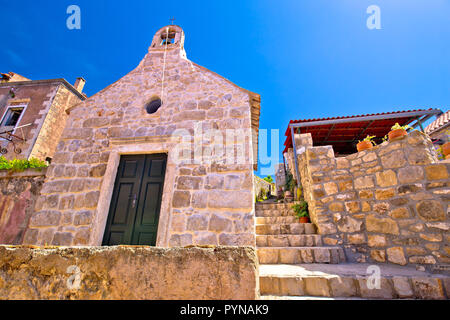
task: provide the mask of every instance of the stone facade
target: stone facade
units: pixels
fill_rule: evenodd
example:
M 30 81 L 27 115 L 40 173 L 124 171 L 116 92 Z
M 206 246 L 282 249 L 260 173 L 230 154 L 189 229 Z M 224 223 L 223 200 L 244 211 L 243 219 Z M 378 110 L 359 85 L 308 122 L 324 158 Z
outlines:
M 19 173 L 9 173 L 5 171 L 0 172 L 0 244 L 21 244 L 28 225 L 29 219 L 34 210 L 34 206 L 44 181 L 45 173 L 45 169 L 41 171 L 29 169 Z
M 7 153 L 3 155 L 8 159 L 27 159 L 33 157 L 42 160 L 53 157 L 58 142 L 64 128 L 68 116 L 65 111 L 70 107 L 84 100 L 85 96 L 81 92 L 84 85 L 84 80 L 80 77 L 73 86 L 63 79 L 41 80 L 30 80 L 14 73 L 10 73 L 11 77 L 1 81 L 0 86 L 0 110 L 1 120 L 5 120 L 8 115 L 8 110 L 12 108 L 24 108 L 17 123 L 13 126 L 0 126 L 0 132 L 13 129 L 20 126 L 29 125 L 25 127 L 17 129 L 14 134 L 26 140 L 22 141 L 13 137 L 14 144 L 3 139 L 0 139 L 0 146 L 6 149 Z M 5 133 L 1 137 L 8 137 Z M 22 152 L 16 152 L 19 148 Z
M 118 247 L 63 248 L 52 248 L 14 247 L 0 246 L 0 299 L 17 300 L 178 300 L 251 300 L 259 298 L 258 264 L 254 248 L 246 247 L 184 248 Z
M 168 156 L 157 237 L 157 247 L 182 246 L 193 244 L 230 245 L 255 245 L 253 170 L 256 162 L 257 136 L 259 121 L 259 96 L 237 86 L 220 76 L 187 60 L 184 48 L 184 32 L 177 26 L 169 26 L 161 29 L 157 32 L 147 54 L 137 68 L 119 80 L 85 101 L 69 109 L 69 117 L 51 165 L 48 169 L 46 180 L 24 240 L 25 244 L 86 245 L 101 245 L 106 223 L 115 180 L 121 155 L 164 153 Z M 242 159 L 229 163 L 217 147 L 222 146 L 229 133 L 240 132 L 225 151 L 243 155 Z M 145 106 L 156 98 L 162 99 L 162 106 L 154 113 L 148 114 Z M 175 34 L 174 43 L 166 46 L 160 45 L 168 27 L 170 34 Z
M 275 186 L 277 194 L 277 195 L 281 196 L 281 193 L 280 195 L 278 194 L 281 188 L 282 191 L 286 183 L 286 173 L 284 163 L 281 163 L 276 166 L 275 177 L 276 186 Z
M 254 190 L 255 196 L 263 195 L 266 196 L 270 191 L 270 195 L 276 196 L 275 184 L 274 183 L 270 183 L 259 177 L 255 175 L 254 176 Z
M 316 224 L 325 244 L 344 246 L 348 261 L 390 263 L 401 265 L 420 265 L 424 266 L 450 263 L 449 231 L 450 227 L 448 208 L 450 189 L 450 163 L 446 161 L 438 162 L 430 137 L 418 131 L 413 131 L 403 138 L 392 142 L 386 142 L 369 150 L 360 152 L 344 157 L 335 158 L 332 146 L 313 147 L 311 143 L 304 145 L 304 152 L 298 155 L 299 167 L 305 198 L 309 204 L 311 219 Z

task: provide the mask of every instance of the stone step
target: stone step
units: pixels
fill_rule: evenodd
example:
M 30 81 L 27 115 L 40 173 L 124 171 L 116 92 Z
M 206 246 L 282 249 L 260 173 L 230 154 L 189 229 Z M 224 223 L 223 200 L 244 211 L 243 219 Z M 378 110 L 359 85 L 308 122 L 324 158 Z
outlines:
M 292 234 L 296 235 L 301 234 L 316 234 L 316 229 L 314 224 L 308 223 L 291 223 L 289 224 L 258 224 L 255 226 L 257 235 L 269 235 L 288 234 Z
M 256 217 L 256 224 L 283 224 L 298 223 L 299 219 L 295 216 L 276 216 L 274 217 Z
M 345 254 L 342 248 L 338 247 L 259 247 L 257 250 L 258 259 L 260 264 L 299 264 L 303 263 L 307 264 L 312 263 L 321 263 L 336 264 L 346 262 Z
M 264 296 L 260 296 L 260 300 L 369 300 L 364 298 L 348 297 L 327 297 L 307 296 L 282 296 L 266 295 L 262 295 Z
M 258 210 L 267 210 L 269 209 L 273 210 L 273 209 L 277 210 L 281 210 L 290 209 L 295 202 L 289 203 L 268 203 L 256 202 L 255 205 L 255 209 Z
M 255 216 L 258 217 L 273 217 L 290 216 L 295 217 L 295 212 L 292 210 L 287 209 L 283 210 L 272 209 L 269 209 L 265 210 L 255 210 Z
M 348 299 L 444 299 L 450 299 L 450 275 L 434 274 L 417 270 L 411 267 L 388 265 L 378 265 L 359 263 L 355 264 L 343 264 L 335 265 L 325 264 L 267 265 L 263 264 L 259 266 L 261 299 L 287 299 L 297 297 L 311 299 L 319 298 Z M 376 274 L 370 268 L 379 268 L 379 287 L 372 278 Z
M 306 235 L 302 234 L 300 235 L 256 235 L 256 243 L 257 247 L 301 247 L 305 246 L 309 247 L 316 246 L 322 246 L 322 239 L 320 235 L 310 234 Z

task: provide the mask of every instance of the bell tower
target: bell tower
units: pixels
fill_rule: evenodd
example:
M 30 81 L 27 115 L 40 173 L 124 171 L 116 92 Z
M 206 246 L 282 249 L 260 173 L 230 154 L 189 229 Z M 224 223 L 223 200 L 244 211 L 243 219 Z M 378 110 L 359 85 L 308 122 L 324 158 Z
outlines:
M 149 49 L 149 53 L 154 52 L 158 52 L 166 50 L 169 51 L 173 51 L 175 50 L 180 51 L 180 54 L 185 57 L 186 55 L 184 48 L 184 41 L 185 37 L 184 32 L 180 26 L 174 25 L 168 25 L 158 30 L 155 34 L 152 41 L 151 45 Z

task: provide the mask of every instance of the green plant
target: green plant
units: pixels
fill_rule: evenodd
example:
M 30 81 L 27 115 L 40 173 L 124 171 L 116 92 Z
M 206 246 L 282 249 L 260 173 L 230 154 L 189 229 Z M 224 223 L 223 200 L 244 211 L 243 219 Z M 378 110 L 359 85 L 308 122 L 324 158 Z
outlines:
M 371 143 L 373 144 L 371 145 L 375 145 L 375 142 L 372 140 L 377 136 L 373 136 L 367 135 L 367 137 L 362 140 L 361 140 L 358 142 L 367 141 Z
M 399 123 L 396 123 L 395 125 L 391 127 L 391 131 L 401 129 L 405 130 L 410 129 L 414 129 L 408 125 L 400 126 Z
M 301 218 L 302 217 L 309 217 L 308 207 L 308 203 L 305 201 L 300 201 L 300 202 L 295 204 L 291 207 L 294 211 L 297 217 Z
M 288 171 L 286 177 L 285 190 L 293 192 L 296 185 L 296 181 L 293 176 L 290 172 L 291 171 Z
M 266 177 L 262 179 L 266 181 L 266 182 L 273 183 L 273 179 L 271 175 L 269 175 Z
M 46 162 L 33 158 L 28 159 L 30 160 L 23 159 L 19 159 L 7 160 L 4 156 L 0 156 L 0 170 L 8 170 L 14 172 L 24 171 L 25 170 L 29 168 L 39 169 L 40 170 L 43 168 L 48 167 L 48 164 Z

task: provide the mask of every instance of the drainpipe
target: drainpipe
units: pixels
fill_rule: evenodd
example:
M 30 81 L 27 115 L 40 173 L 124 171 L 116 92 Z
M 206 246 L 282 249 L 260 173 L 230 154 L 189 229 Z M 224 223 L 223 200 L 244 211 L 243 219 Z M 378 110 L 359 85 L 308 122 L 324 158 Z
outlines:
M 291 134 L 293 149 L 295 165 L 295 172 L 297 180 L 297 186 L 300 187 L 300 177 L 298 169 L 297 153 L 295 140 L 294 127 L 291 127 Z

